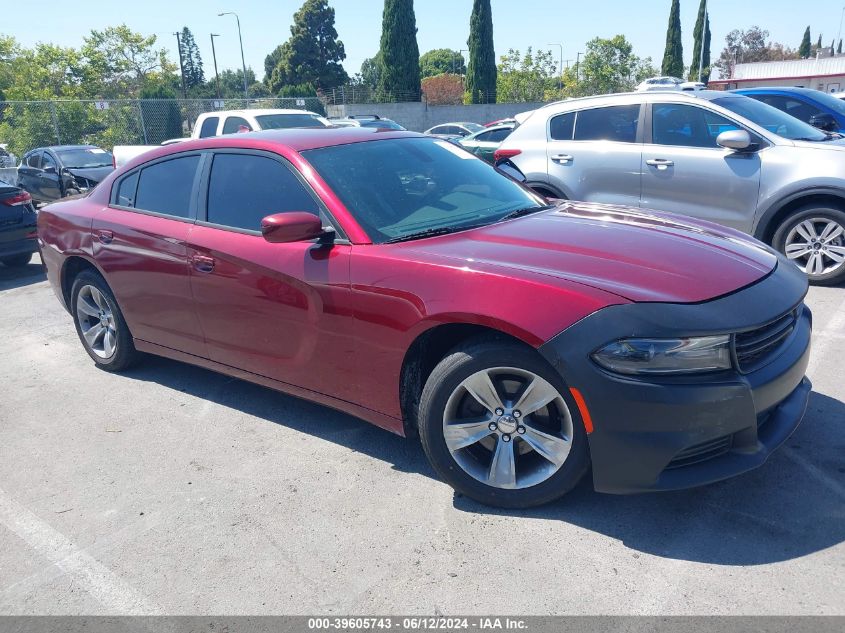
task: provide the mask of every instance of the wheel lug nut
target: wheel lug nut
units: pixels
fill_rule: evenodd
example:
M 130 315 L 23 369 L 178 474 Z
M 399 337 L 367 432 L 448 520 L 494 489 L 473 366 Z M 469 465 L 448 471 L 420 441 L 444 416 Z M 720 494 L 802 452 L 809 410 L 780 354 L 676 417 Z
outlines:
M 519 419 L 522 415 L 521 411 L 517 410 L 514 410 L 513 413 L 513 417 Z
M 510 442 L 511 440 L 511 436 L 507 434 L 505 434 L 502 436 L 502 440 L 505 442 Z
M 504 414 L 504 410 L 501 408 L 496 408 L 495 410 L 495 414 L 499 416 L 501 416 Z
M 495 422 L 491 422 L 488 426 L 489 430 L 494 431 L 496 431 L 498 428 L 497 424 Z
M 518 434 L 522 435 L 526 433 L 526 428 L 523 426 L 519 426 L 517 429 Z

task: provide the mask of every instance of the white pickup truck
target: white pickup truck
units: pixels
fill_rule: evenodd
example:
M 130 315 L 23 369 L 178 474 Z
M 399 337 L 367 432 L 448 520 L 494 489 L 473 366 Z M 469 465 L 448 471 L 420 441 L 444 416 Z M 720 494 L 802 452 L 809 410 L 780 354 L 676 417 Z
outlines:
M 331 121 L 317 114 L 309 111 L 290 109 L 246 109 L 203 113 L 197 118 L 190 138 L 173 139 L 161 143 L 165 145 L 196 139 L 218 136 L 228 134 L 273 129 L 315 127 L 332 127 Z M 119 145 L 112 148 L 114 168 L 120 167 L 136 157 L 160 146 L 152 145 Z

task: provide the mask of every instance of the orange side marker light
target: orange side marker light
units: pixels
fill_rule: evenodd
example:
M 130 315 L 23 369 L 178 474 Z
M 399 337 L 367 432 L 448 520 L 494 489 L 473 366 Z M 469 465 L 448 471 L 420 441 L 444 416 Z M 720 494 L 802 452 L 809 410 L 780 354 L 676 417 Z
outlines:
M 570 391 L 577 405 L 585 427 L 586 433 L 589 434 L 593 432 L 593 425 L 591 417 L 584 398 L 580 391 L 572 386 Z

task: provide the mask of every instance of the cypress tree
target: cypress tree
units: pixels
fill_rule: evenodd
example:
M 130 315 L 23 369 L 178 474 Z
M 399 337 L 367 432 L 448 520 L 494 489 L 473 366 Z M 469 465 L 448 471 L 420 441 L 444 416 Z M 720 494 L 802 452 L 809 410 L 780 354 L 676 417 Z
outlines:
M 467 68 L 466 88 L 472 103 L 496 103 L 497 72 L 493 38 L 493 31 L 492 12 L 490 0 L 474 0 L 470 23 L 470 34 L 467 42 L 469 51 L 469 64 Z
M 419 99 L 420 83 L 419 52 L 413 0 L 385 0 L 383 15 L 383 21 L 379 55 L 380 72 L 379 81 L 379 90 L 390 93 L 399 93 L 414 100 Z
M 205 80 L 202 61 L 198 47 L 189 28 L 184 26 L 181 33 L 182 51 L 182 60 L 185 76 L 186 87 L 190 89 L 204 84 Z
M 662 74 L 669 76 L 679 77 L 683 76 L 684 68 L 680 15 L 679 0 L 672 0 L 666 39 L 666 46 L 662 66 Z
M 699 81 L 698 73 L 700 65 L 703 69 L 701 80 L 705 83 L 709 82 L 711 58 L 710 60 L 711 35 L 709 17 L 706 10 L 707 0 L 701 0 L 697 19 L 694 30 L 694 43 L 693 56 L 688 79 L 691 81 Z M 701 63 L 702 45 L 702 32 L 704 45 L 703 58 L 703 64 Z
M 842 39 L 840 39 L 837 50 L 837 54 L 842 54 L 843 50 L 843 43 Z
M 817 42 L 816 47 L 817 50 L 822 48 L 822 34 L 820 34 Z
M 809 58 L 811 54 L 811 37 L 810 28 L 808 25 L 805 30 L 803 38 L 798 50 L 799 56 L 804 59 Z

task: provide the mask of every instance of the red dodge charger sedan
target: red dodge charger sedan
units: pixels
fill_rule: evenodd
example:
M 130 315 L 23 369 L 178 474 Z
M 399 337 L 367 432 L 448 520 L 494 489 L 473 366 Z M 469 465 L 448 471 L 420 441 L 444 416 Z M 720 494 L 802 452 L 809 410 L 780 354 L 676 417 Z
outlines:
M 716 481 L 756 468 L 792 433 L 803 416 L 811 386 L 806 377 L 811 329 L 805 274 L 769 248 L 740 233 L 685 218 L 636 209 L 561 201 L 552 204 L 451 143 L 412 133 L 362 128 L 272 131 L 213 138 L 162 147 L 117 170 L 87 197 L 53 204 L 38 215 L 39 240 L 50 283 L 72 317 L 84 348 L 99 368 L 124 371 L 144 352 L 192 363 L 340 409 L 399 434 L 417 434 L 435 470 L 458 491 L 484 503 L 514 508 L 542 504 L 566 494 L 590 469 L 596 490 L 617 493 L 677 489 Z

